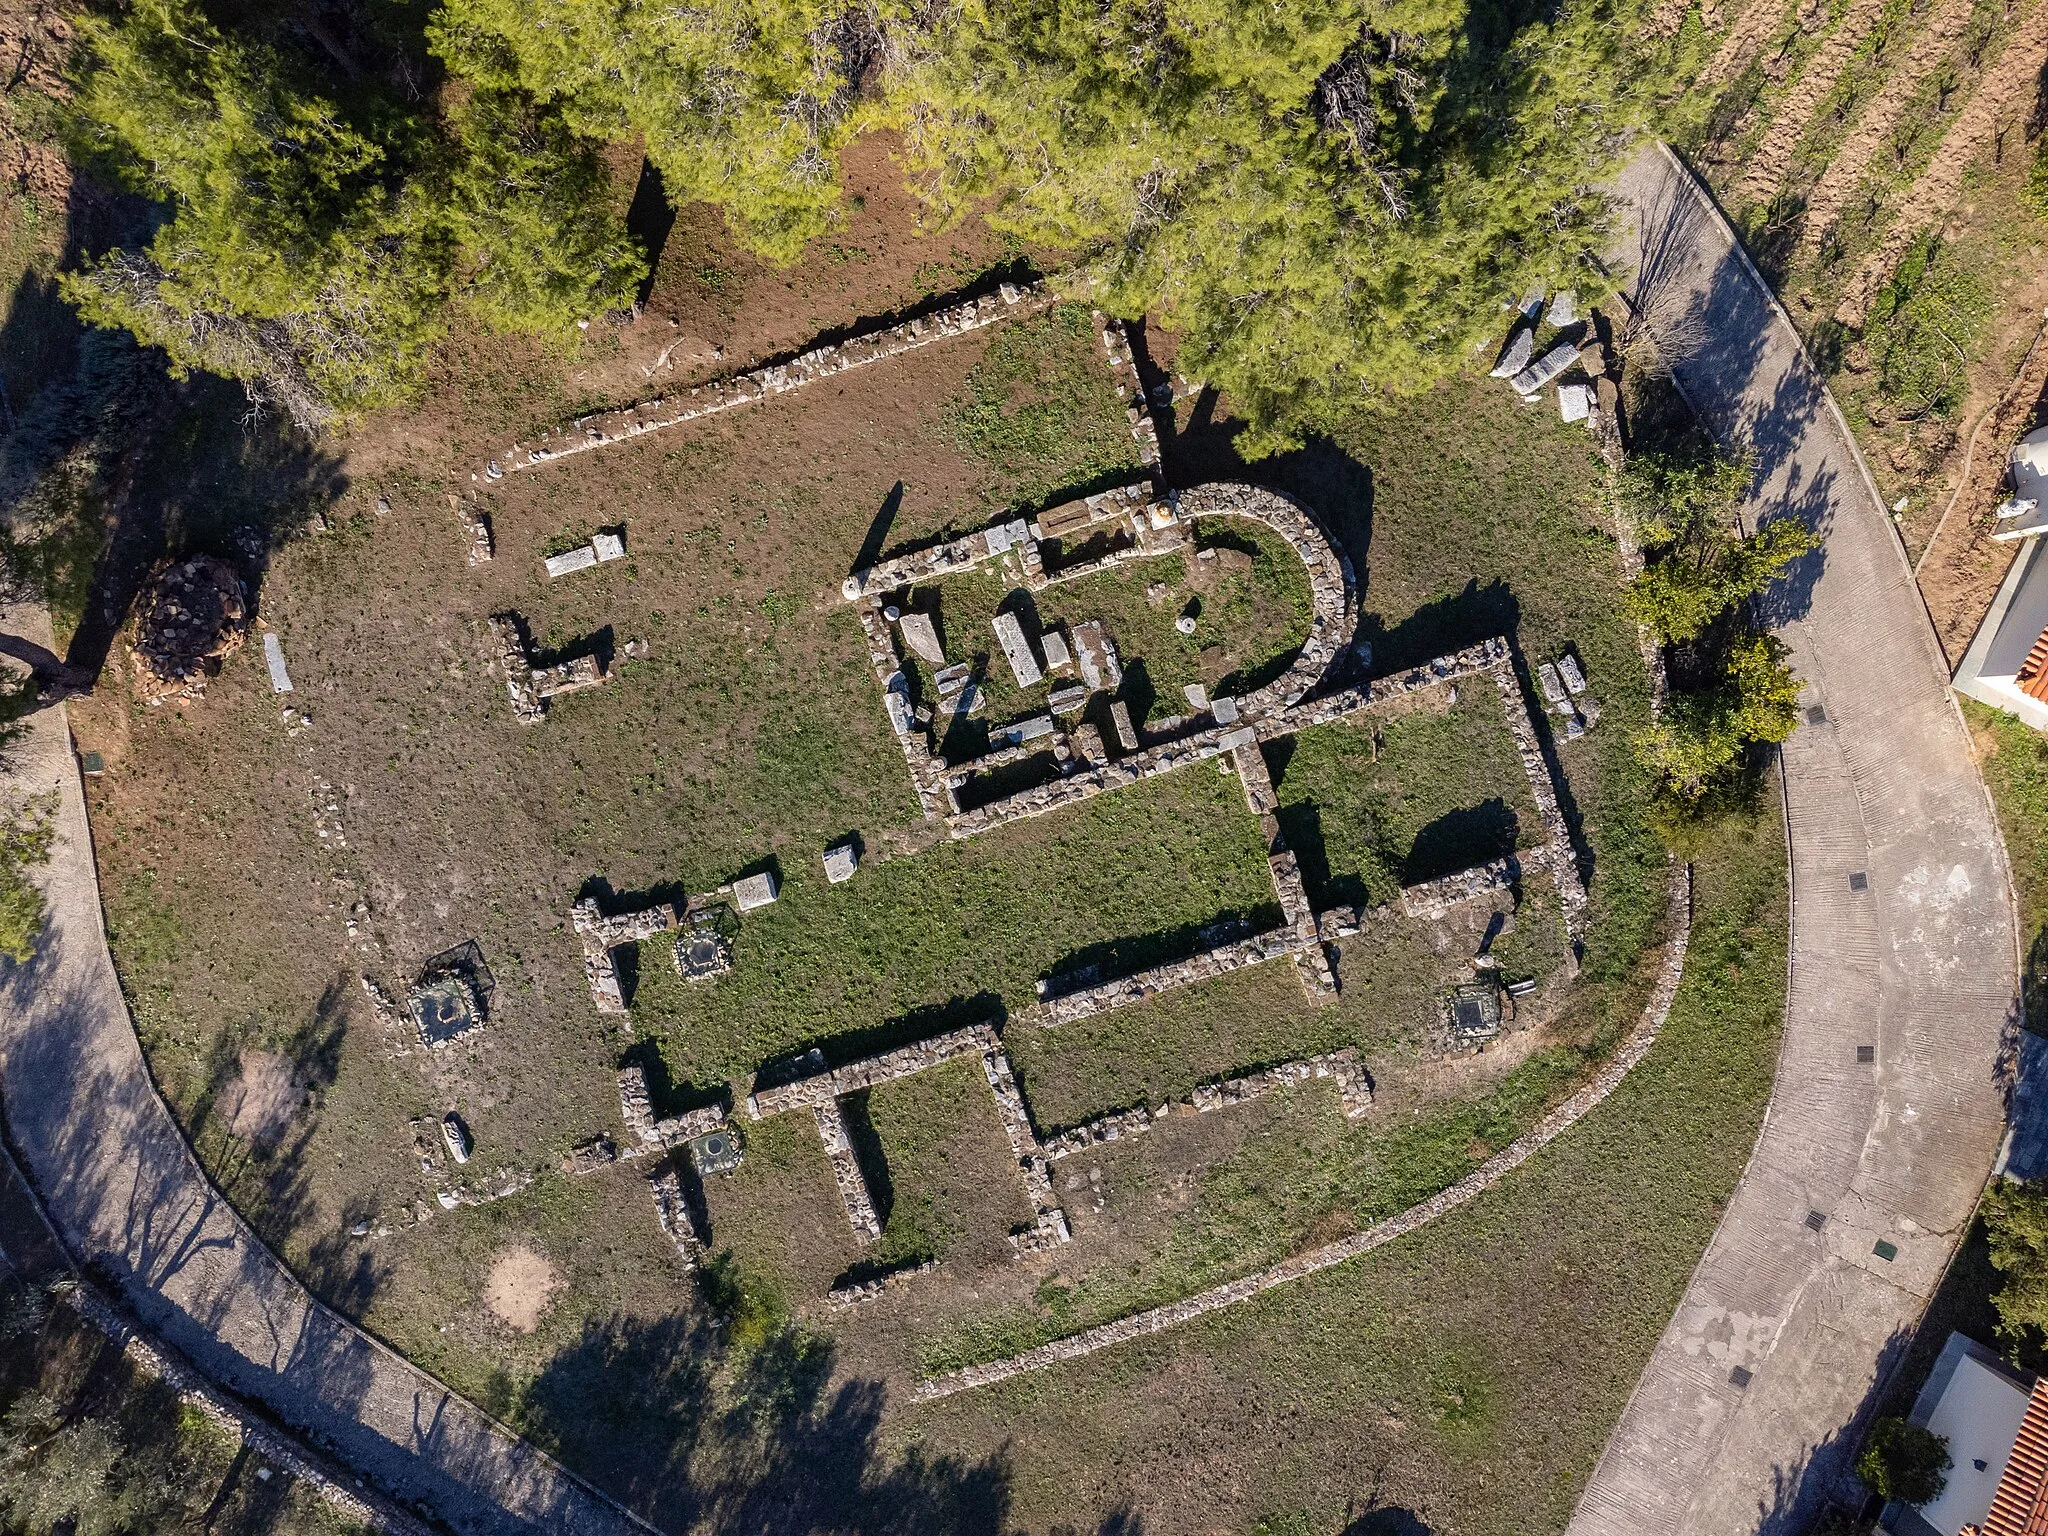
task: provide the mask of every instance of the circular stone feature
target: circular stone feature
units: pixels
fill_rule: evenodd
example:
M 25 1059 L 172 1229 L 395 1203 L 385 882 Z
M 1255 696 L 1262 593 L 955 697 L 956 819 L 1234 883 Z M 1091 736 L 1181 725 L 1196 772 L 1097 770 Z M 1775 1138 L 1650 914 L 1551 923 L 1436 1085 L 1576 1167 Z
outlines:
M 203 695 L 208 680 L 220 670 L 222 660 L 241 646 L 247 629 L 247 599 L 242 583 L 230 564 L 211 555 L 197 555 L 163 565 L 146 586 L 128 653 L 135 664 L 137 692 L 150 704 L 172 698 L 195 699 Z

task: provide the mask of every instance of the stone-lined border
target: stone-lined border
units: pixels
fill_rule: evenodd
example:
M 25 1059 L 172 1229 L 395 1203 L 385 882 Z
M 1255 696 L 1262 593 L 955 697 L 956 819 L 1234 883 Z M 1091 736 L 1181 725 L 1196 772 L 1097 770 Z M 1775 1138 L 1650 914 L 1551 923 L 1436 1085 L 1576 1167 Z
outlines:
M 926 317 L 807 350 L 786 363 L 767 365 L 615 410 L 592 414 L 544 431 L 533 444 L 515 442 L 470 478 L 495 482 L 504 475 L 760 401 L 854 369 L 1052 306 L 1057 297 L 1042 281 L 1022 287 L 1004 282 L 996 293 L 945 307 Z
M 1648 1053 L 1658 1037 L 1681 979 L 1691 928 L 1691 866 L 1674 863 L 1667 889 L 1674 927 L 1666 942 L 1659 977 L 1634 1033 L 1599 1073 L 1531 1130 L 1452 1187 L 1360 1233 L 1297 1256 L 1251 1276 L 1041 1346 L 1011 1358 L 965 1368 L 920 1382 L 912 1394 L 917 1401 L 929 1401 L 1002 1381 L 1174 1327 L 1355 1258 L 1406 1235 L 1486 1191 L 1597 1107 Z

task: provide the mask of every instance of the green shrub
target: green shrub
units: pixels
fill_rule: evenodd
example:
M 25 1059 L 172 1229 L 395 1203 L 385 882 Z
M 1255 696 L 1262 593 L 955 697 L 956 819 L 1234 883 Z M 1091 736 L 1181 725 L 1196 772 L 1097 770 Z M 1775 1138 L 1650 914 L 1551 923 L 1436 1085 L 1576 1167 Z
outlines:
M 1925 1504 L 1939 1497 L 1946 1483 L 1946 1473 L 1953 1464 L 1945 1438 L 1893 1416 L 1875 1421 L 1856 1466 L 1858 1474 L 1878 1495 L 1912 1504 Z

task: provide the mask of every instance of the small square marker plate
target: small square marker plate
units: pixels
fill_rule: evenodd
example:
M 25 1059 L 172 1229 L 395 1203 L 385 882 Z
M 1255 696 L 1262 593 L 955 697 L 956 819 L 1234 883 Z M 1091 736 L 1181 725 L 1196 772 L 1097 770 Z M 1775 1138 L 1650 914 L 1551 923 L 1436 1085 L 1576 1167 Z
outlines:
M 1816 1210 L 1809 1210 L 1805 1218 L 1805 1225 L 1811 1230 L 1817 1233 L 1821 1231 L 1825 1225 L 1827 1218 L 1823 1212 Z
M 1751 1371 L 1744 1367 L 1738 1365 L 1730 1372 L 1729 1381 L 1738 1388 L 1746 1388 L 1753 1379 Z
M 1887 1262 L 1895 1261 L 1898 1251 L 1896 1245 L 1886 1240 L 1880 1240 L 1874 1245 L 1873 1253 L 1879 1258 Z
M 1868 884 L 1867 872 L 1859 871 L 1849 874 L 1849 888 L 1853 891 L 1861 892 L 1867 890 Z
M 1856 1049 L 1856 1060 L 1858 1064 L 1873 1064 L 1875 1060 L 1875 1045 L 1859 1045 Z

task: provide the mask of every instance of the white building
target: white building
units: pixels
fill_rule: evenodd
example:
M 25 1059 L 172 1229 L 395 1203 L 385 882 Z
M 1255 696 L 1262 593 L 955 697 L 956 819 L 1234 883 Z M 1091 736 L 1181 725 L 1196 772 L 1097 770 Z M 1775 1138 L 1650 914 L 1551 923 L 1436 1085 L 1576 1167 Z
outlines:
M 1916 1399 L 1909 1420 L 1946 1439 L 1952 1463 L 1940 1496 L 1926 1504 L 1898 1509 L 1889 1528 L 1898 1536 L 1957 1536 L 1964 1531 L 1995 1536 L 1986 1526 L 1995 1502 L 2002 1502 L 2001 1516 L 2016 1503 L 2030 1509 L 2038 1492 L 2038 1458 L 2023 1455 L 2002 1501 L 1998 1499 L 2036 1388 L 1986 1347 L 1958 1333 L 1951 1333 L 1932 1373 Z M 2000 1520 L 1998 1536 L 2020 1536 L 2009 1520 Z
M 2021 541 L 2020 550 L 1954 677 L 1955 690 L 2015 715 L 2037 730 L 2048 731 L 2048 556 L 2042 534 L 2048 533 L 2048 427 L 2025 436 L 2012 452 L 2011 469 L 2015 494 L 1999 508 L 2001 525 L 1992 537 L 2001 541 Z

